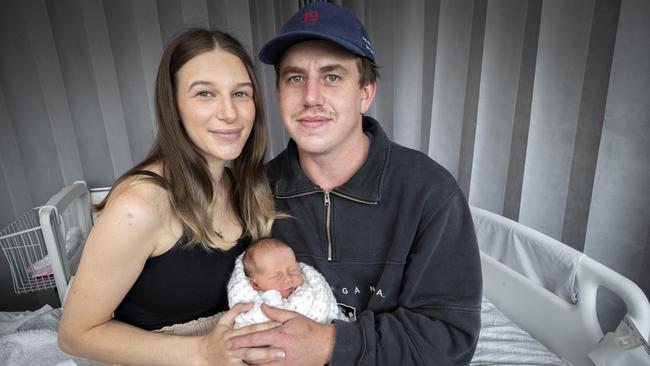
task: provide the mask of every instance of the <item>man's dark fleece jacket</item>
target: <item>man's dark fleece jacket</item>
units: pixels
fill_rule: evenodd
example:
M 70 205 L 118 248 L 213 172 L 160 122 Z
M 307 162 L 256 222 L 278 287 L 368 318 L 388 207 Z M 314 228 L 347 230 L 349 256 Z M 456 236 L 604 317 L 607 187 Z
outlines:
M 470 212 L 466 201 L 455 180 L 446 170 L 422 153 L 403 147 L 389 140 L 377 121 L 363 116 L 363 130 L 371 141 L 367 161 L 347 183 L 328 192 L 313 184 L 300 167 L 296 143 L 290 139 L 287 149 L 267 164 L 267 172 L 278 210 L 292 216 L 274 222 L 273 236 L 286 241 L 294 250 L 298 260 L 313 266 L 323 274 L 332 287 L 339 304 L 354 321 L 350 322 L 336 321 L 336 341 L 330 365 L 387 365 L 391 366 L 422 365 L 468 365 L 473 355 L 480 330 L 480 308 L 482 285 L 479 252 Z

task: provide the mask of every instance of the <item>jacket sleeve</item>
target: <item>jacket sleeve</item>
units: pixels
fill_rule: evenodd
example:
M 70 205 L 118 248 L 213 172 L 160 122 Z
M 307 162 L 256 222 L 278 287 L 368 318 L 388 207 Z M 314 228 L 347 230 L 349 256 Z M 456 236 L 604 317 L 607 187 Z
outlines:
M 367 310 L 360 313 L 357 322 L 336 322 L 336 341 L 330 365 L 468 365 L 473 356 L 480 329 L 480 307 L 482 292 L 482 283 L 479 253 L 471 215 L 467 203 L 460 190 L 456 190 L 442 207 L 432 208 L 425 203 L 418 227 L 407 261 L 397 307 L 393 312 L 381 313 Z

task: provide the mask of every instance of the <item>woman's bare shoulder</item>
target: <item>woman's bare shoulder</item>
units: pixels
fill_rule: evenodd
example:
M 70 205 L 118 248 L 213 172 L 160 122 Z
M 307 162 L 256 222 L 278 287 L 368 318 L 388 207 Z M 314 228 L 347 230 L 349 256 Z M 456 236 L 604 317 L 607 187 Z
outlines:
M 167 190 L 145 176 L 141 175 L 136 175 L 128 178 L 118 184 L 113 190 L 101 215 L 109 212 L 114 213 L 121 213 L 130 218 L 146 222 L 153 220 L 159 224 L 163 219 L 168 219 L 172 211 Z

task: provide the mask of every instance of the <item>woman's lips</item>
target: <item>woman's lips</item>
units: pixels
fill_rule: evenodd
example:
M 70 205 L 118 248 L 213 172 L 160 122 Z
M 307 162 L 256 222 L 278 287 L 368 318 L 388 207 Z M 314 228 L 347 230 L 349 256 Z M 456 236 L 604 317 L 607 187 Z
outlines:
M 237 140 L 241 136 L 242 130 L 241 128 L 237 129 L 219 129 L 211 131 L 210 132 L 217 137 L 224 140 L 231 141 Z

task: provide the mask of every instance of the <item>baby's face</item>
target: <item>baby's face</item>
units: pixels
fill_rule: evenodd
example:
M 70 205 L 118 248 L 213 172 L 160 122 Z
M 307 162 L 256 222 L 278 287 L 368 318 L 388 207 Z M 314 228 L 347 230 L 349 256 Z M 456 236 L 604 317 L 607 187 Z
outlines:
M 263 291 L 274 289 L 280 292 L 284 298 L 289 297 L 297 287 L 303 283 L 303 277 L 302 272 L 296 260 L 292 250 L 288 248 L 274 248 L 274 249 L 258 252 L 255 256 L 256 271 L 251 278 L 251 283 L 256 290 Z

